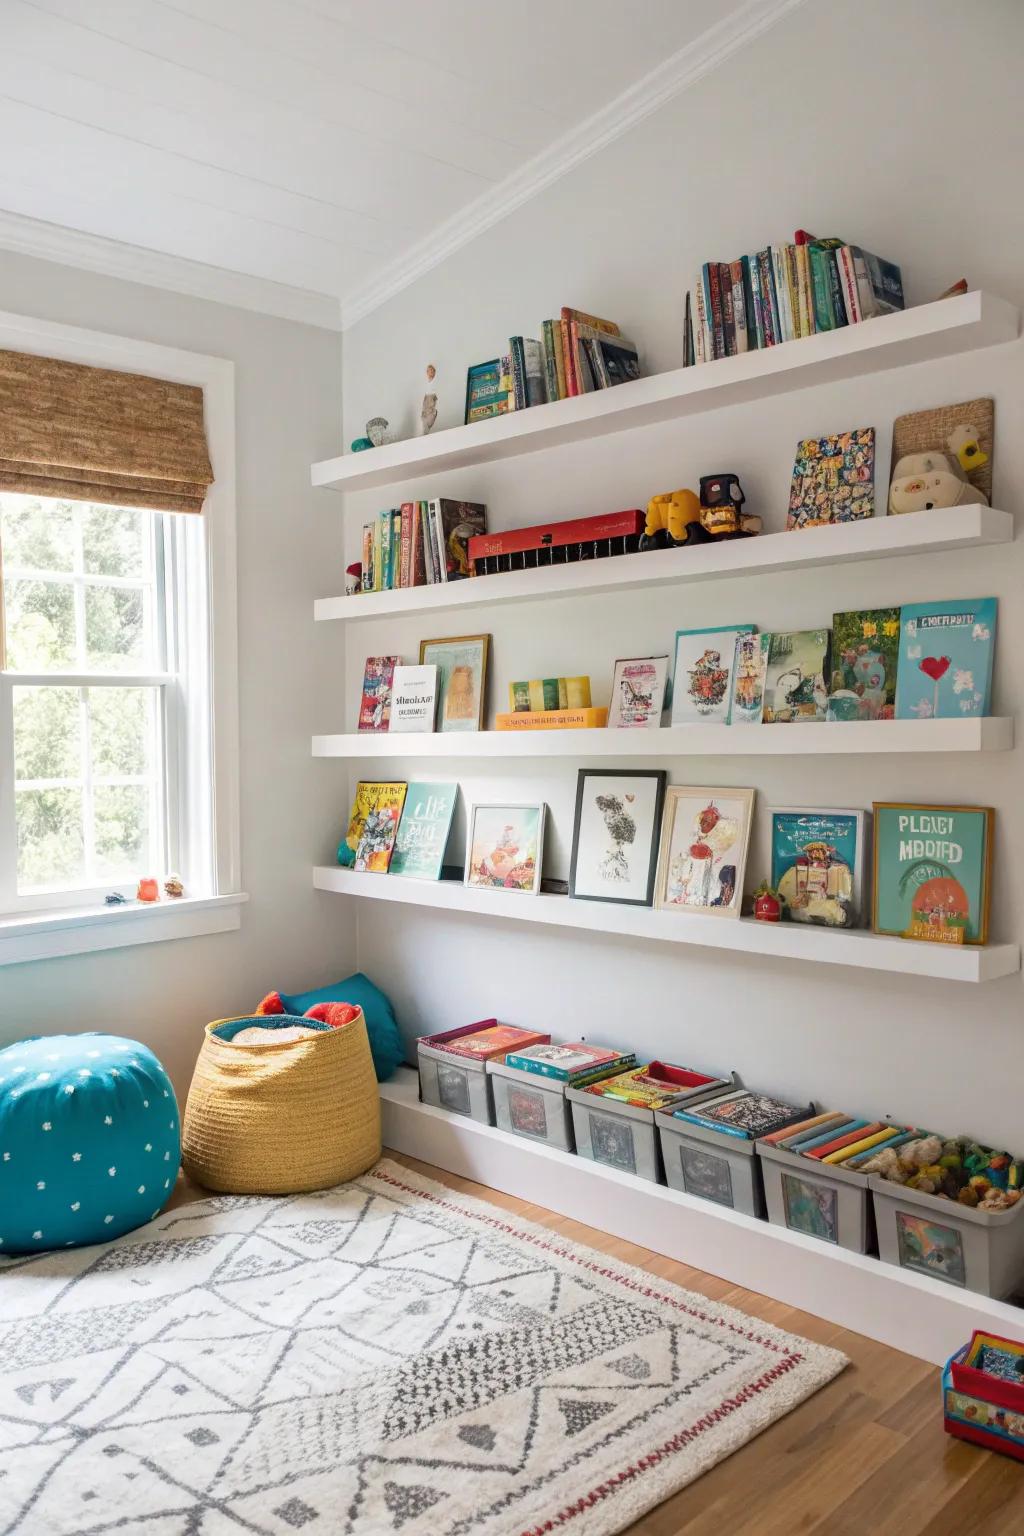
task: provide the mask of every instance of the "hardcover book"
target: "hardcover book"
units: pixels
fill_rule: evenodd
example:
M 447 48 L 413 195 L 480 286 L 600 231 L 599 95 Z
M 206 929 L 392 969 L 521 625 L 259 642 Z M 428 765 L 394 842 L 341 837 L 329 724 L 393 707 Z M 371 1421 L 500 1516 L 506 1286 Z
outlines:
M 510 1052 L 545 1043 L 550 1039 L 549 1035 L 505 1024 L 495 1024 L 469 1035 L 460 1036 L 438 1047 L 448 1053 L 480 1060 L 503 1058 Z
M 505 413 L 510 409 L 510 382 L 504 359 L 497 358 L 487 362 L 470 366 L 467 372 L 465 419 L 467 424 Z
M 783 723 L 826 720 L 828 702 L 826 678 L 829 674 L 830 648 L 830 630 L 797 631 L 771 634 L 765 684 L 763 719 L 765 723 Z
M 408 786 L 390 867 L 390 874 L 437 881 L 441 877 L 445 852 L 458 795 L 458 785 L 454 783 L 426 783 L 412 782 Z
M 875 843 L 873 921 L 874 931 L 939 942 L 985 944 L 988 932 L 994 812 L 992 808 L 910 804 L 877 803 L 873 806 Z
M 358 872 L 387 873 L 390 862 L 407 789 L 406 782 L 396 783 L 381 783 L 365 786 L 368 791 L 364 818 L 355 853 L 354 867 Z
M 768 1095 L 747 1091 L 730 1098 L 701 1106 L 690 1112 L 678 1109 L 674 1114 L 681 1119 L 691 1118 L 714 1128 L 737 1132 L 750 1139 L 773 1132 L 808 1115 L 808 1106 L 795 1106 Z
M 614 669 L 611 704 L 608 719 L 609 729 L 656 729 L 660 727 L 666 689 L 669 657 L 654 657 L 616 660 Z
M 421 665 L 398 665 L 394 668 L 389 729 L 392 733 L 430 732 L 434 731 L 438 683 L 436 664 Z
M 795 529 L 871 517 L 874 512 L 874 468 L 875 432 L 872 427 L 800 441 L 798 445 L 792 475 L 787 528 Z
M 362 731 L 387 731 L 390 725 L 394 672 L 401 659 L 397 656 L 366 658 L 357 730 Z
M 433 539 L 440 581 L 449 582 L 463 579 L 473 575 L 473 565 L 468 548 L 470 540 L 486 531 L 486 505 L 441 498 L 429 502 Z
M 761 724 L 763 716 L 765 684 L 771 635 L 745 632 L 737 635 L 732 678 L 729 717 L 730 724 Z
M 895 711 L 897 719 L 960 718 L 966 716 L 988 716 L 989 710 L 998 600 L 992 597 L 941 603 L 904 605 L 901 611 L 901 628 Z
M 545 730 L 554 729 L 603 729 L 608 723 L 608 709 L 603 707 L 575 709 L 571 708 L 552 710 L 517 710 L 511 713 L 499 713 L 495 718 L 495 729 L 499 731 Z
M 625 1059 L 625 1053 L 614 1049 L 595 1046 L 580 1041 L 563 1044 L 530 1044 L 526 1049 L 518 1048 L 507 1057 L 507 1065 L 565 1081 L 599 1068 L 611 1066 Z
M 832 668 L 827 717 L 837 721 L 893 719 L 894 715 L 901 625 L 899 607 L 882 610 L 853 611 L 834 614 L 832 629 Z
M 703 630 L 677 631 L 671 719 L 673 726 L 692 723 L 728 723 L 732 675 L 738 635 L 754 631 L 754 626 L 744 624 Z

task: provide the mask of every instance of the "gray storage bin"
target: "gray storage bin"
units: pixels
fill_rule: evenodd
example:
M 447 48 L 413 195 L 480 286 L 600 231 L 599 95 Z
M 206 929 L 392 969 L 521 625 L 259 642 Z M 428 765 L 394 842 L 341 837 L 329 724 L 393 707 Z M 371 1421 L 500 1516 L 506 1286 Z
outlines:
M 770 1222 L 858 1253 L 875 1252 L 875 1238 L 869 1176 L 839 1165 L 827 1164 L 759 1139 L 756 1150 L 760 1159 L 768 1218 Z
M 574 1152 L 572 1120 L 566 1100 L 566 1085 L 562 1080 L 510 1066 L 501 1061 L 491 1061 L 487 1065 L 497 1127 L 504 1130 L 567 1152 Z
M 1024 1199 L 1004 1211 L 982 1211 L 904 1187 L 872 1174 L 870 1180 L 881 1260 L 1000 1300 L 1017 1290 L 1024 1279 Z
M 674 1118 L 671 1109 L 656 1112 L 655 1121 L 659 1132 L 665 1175 L 670 1187 L 753 1216 L 763 1217 L 765 1212 L 761 1169 L 754 1141 Z
M 577 1154 L 654 1182 L 665 1182 L 656 1127 L 654 1110 L 588 1092 L 586 1088 L 566 1087 L 566 1099 L 571 1108 Z M 725 1091 L 732 1084 L 729 1078 L 709 1077 L 706 1082 L 690 1088 L 681 1088 L 671 1107 Z

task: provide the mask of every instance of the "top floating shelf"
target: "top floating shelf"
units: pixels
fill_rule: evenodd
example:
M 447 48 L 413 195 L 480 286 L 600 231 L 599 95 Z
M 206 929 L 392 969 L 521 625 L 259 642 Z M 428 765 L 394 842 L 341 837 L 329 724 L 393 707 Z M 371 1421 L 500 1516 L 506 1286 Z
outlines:
M 1019 310 L 996 296 L 976 291 L 766 349 L 643 378 L 604 390 L 313 464 L 312 485 L 355 490 L 387 485 L 499 460 L 878 371 L 931 360 L 1016 339 L 1019 331 Z

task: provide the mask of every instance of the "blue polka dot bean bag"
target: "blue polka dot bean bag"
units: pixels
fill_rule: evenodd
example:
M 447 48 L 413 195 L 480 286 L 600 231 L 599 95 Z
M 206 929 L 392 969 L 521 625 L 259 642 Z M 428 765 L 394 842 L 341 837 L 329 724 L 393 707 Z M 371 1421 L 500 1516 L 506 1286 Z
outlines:
M 107 1241 L 130 1231 L 158 1215 L 174 1188 L 180 1164 L 180 1127 L 178 1109 L 169 1077 L 151 1050 L 130 1040 L 99 1033 L 29 1039 L 0 1051 L 0 1254 L 28 1253 Z

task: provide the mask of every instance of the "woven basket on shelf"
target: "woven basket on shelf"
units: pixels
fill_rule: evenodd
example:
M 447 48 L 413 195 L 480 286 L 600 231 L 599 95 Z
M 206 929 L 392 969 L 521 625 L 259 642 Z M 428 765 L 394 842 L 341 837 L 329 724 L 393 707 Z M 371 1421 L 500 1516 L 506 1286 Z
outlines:
M 360 1175 L 379 1159 L 381 1150 L 380 1102 L 363 1012 L 349 1024 L 336 1028 L 286 1016 L 242 1018 L 208 1024 L 189 1092 L 182 1132 L 183 1167 L 191 1178 L 213 1191 L 242 1194 L 287 1194 L 329 1187 Z M 300 1023 L 316 1031 L 291 1041 L 242 1046 L 232 1045 L 232 1036 L 247 1026 L 286 1027 Z

